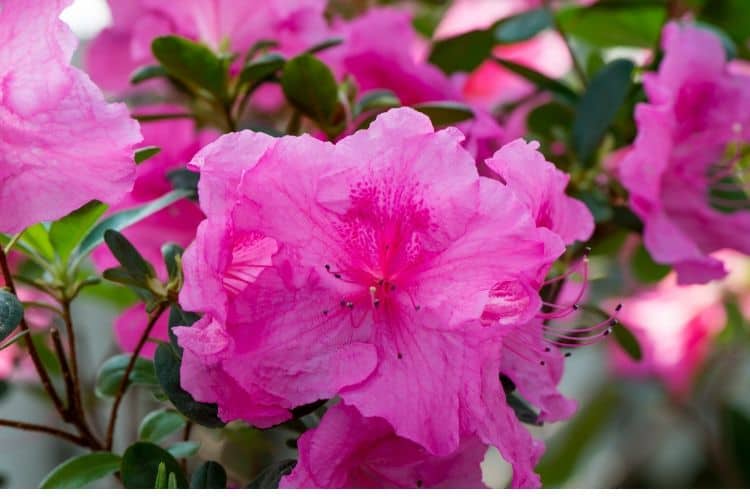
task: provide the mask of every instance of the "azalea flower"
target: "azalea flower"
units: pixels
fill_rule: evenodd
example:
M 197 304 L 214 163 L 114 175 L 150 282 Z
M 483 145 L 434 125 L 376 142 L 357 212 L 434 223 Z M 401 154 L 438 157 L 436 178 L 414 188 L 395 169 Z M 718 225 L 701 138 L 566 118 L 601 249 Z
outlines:
M 385 419 L 399 436 L 414 441 L 430 453 L 445 456 L 457 451 L 462 436 L 477 436 L 483 443 L 494 445 L 515 468 L 514 486 L 539 485 L 533 468 L 544 447 L 521 426 L 500 385 L 504 340 L 516 324 L 528 333 L 541 305 L 537 292 L 550 265 L 565 248 L 562 238 L 537 222 L 535 213 L 509 185 L 478 175 L 473 157 L 460 146 L 463 137 L 454 127 L 435 132 L 426 116 L 404 107 L 380 115 L 367 131 L 358 132 L 334 145 L 305 136 L 276 139 L 248 131 L 226 135 L 202 150 L 190 164 L 201 172 L 200 199 L 207 218 L 184 258 L 185 284 L 180 297 L 183 308 L 205 314 L 194 326 L 175 329 L 184 352 L 182 374 L 185 388 L 198 400 L 217 403 L 222 420 L 242 419 L 264 428 L 290 418 L 290 408 L 338 395 L 365 416 Z M 528 350 L 521 334 L 515 334 L 518 359 L 507 361 L 509 374 L 524 391 L 537 389 L 527 380 L 534 368 L 546 367 L 545 356 L 561 356 L 538 328 Z M 553 366 L 540 385 L 557 384 L 562 369 Z M 563 196 L 554 187 L 549 196 Z M 483 316 L 491 304 L 492 317 Z
M 280 486 L 284 488 L 484 488 L 480 465 L 488 448 L 475 438 L 465 439 L 455 453 L 445 456 L 435 456 L 413 442 L 396 435 L 388 423 L 384 419 L 363 417 L 355 408 L 339 403 L 328 410 L 317 428 L 305 432 L 298 441 L 300 457 L 292 473 L 282 478 Z
M 166 2 L 159 0 L 109 0 L 114 23 L 93 41 L 86 55 L 86 66 L 95 81 L 110 92 L 121 93 L 128 89 L 130 76 L 134 70 L 143 65 L 152 64 L 151 43 L 154 38 L 166 35 L 178 35 L 202 42 L 216 51 L 230 51 L 243 54 L 257 42 L 268 39 L 278 43 L 276 50 L 288 55 L 299 53 L 326 38 L 327 28 L 323 14 L 326 0 L 183 0 L 179 2 Z
M 630 193 L 630 207 L 644 221 L 644 243 L 655 261 L 673 266 L 677 272 L 679 284 L 704 283 L 724 276 L 726 271 L 721 261 L 710 254 L 724 248 L 750 253 L 750 205 L 743 194 L 747 191 L 741 165 L 741 149 L 750 136 L 750 78 L 729 71 L 721 40 L 711 32 L 691 25 L 672 22 L 666 26 L 662 38 L 664 57 L 657 72 L 644 75 L 644 85 L 649 101 L 636 107 L 638 137 L 619 167 L 621 180 Z
M 58 0 L 10 0 L 3 3 L 0 15 L 0 134 L 0 232 L 14 233 L 38 222 L 55 220 L 78 208 L 94 198 L 107 203 L 116 203 L 131 189 L 135 173 L 133 158 L 134 147 L 141 139 L 137 122 L 130 119 L 126 107 L 121 104 L 107 104 L 99 90 L 84 73 L 69 64 L 76 45 L 76 38 L 57 16 L 70 1 Z

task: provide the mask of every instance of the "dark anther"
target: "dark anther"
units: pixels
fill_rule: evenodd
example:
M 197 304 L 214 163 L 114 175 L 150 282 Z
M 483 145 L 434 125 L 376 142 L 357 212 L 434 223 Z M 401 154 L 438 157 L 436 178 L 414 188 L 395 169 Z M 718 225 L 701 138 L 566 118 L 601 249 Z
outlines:
M 322 313 L 324 315 L 328 315 L 329 311 L 327 310 L 323 310 Z
M 423 486 L 423 481 L 421 480 L 417 480 L 416 483 L 417 488 L 422 488 Z
M 512 393 L 516 388 L 515 383 L 508 376 L 503 373 L 499 373 L 499 378 L 504 391 L 507 394 Z
M 334 277 L 338 279 L 342 279 L 340 278 L 342 277 L 340 273 L 334 273 Z
M 544 351 L 546 352 L 550 352 L 551 350 L 551 348 L 549 347 L 545 347 Z
M 397 358 L 400 359 L 404 358 L 403 357 L 402 353 L 400 352 L 397 353 Z
M 572 308 L 577 311 L 579 309 L 579 305 L 577 304 L 573 304 Z
M 419 311 L 421 308 L 421 306 L 417 305 L 414 306 L 415 310 L 415 311 Z
M 546 364 L 544 360 L 542 360 L 541 362 L 540 360 L 540 365 L 543 366 L 547 365 Z
M 378 299 L 374 299 L 373 302 L 373 306 L 376 308 L 378 308 L 380 304 L 380 300 Z
M 567 352 L 563 355 L 566 357 L 571 357 L 571 353 L 569 352 Z
M 330 271 L 331 266 L 329 264 L 325 264 L 325 266 L 324 266 L 327 271 Z
M 589 256 L 592 250 L 591 247 L 586 246 L 584 250 L 584 256 Z
M 622 308 L 622 304 L 618 304 L 615 309 L 616 312 L 619 312 Z
M 354 306 L 353 302 L 350 301 L 346 303 L 346 307 L 353 310 Z
M 613 327 L 617 325 L 620 322 L 616 319 L 612 319 L 609 323 L 609 325 Z
M 609 334 L 613 331 L 609 328 L 607 329 L 603 332 L 604 337 L 605 336 L 609 335 Z

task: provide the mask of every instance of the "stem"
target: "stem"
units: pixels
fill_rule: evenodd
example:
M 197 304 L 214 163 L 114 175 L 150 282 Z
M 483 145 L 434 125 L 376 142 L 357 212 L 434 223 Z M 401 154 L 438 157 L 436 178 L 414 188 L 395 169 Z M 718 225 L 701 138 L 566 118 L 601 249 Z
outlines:
M 72 318 L 70 306 L 70 302 L 66 299 L 62 300 L 63 316 L 68 339 L 68 347 L 71 360 L 71 375 L 75 390 L 73 395 L 77 406 L 79 406 L 81 400 L 80 395 L 80 385 L 78 373 L 78 367 L 76 347 L 75 334 L 72 322 Z
M 17 421 L 12 420 L 0 419 L 0 426 L 10 427 L 21 430 L 44 433 L 55 436 L 73 443 L 80 446 L 87 446 L 88 444 L 84 438 L 75 435 L 62 430 L 40 425 Z
M 574 71 L 585 88 L 589 84 L 585 71 L 581 65 L 562 27 L 557 19 L 554 15 L 550 0 L 544 0 L 544 7 L 549 10 L 553 20 L 553 24 L 555 29 L 562 38 L 571 57 Z
M 25 336 L 24 341 L 27 349 L 43 386 L 61 417 L 65 418 L 66 411 L 62 402 L 51 382 L 49 375 L 46 370 L 33 343 L 31 334 Z M 0 246 L 0 266 L 4 278 L 5 284 L 11 293 L 17 296 L 16 290 L 13 279 L 4 249 Z M 30 330 L 25 318 L 25 313 L 20 322 L 20 327 L 22 331 Z
M 61 370 L 65 384 L 68 401 L 68 405 L 66 413 L 68 414 L 66 420 L 72 418 L 74 386 L 66 356 L 60 337 L 59 332 L 56 328 L 52 328 L 50 334 L 53 340 L 54 349 L 61 366 Z
M 193 424 L 190 420 L 186 424 L 183 434 L 183 441 L 189 441 L 190 436 L 192 429 Z M 181 461 L 181 466 L 185 474 L 188 475 L 187 464 L 187 458 L 183 458 Z
M 142 350 L 154 326 L 162 314 L 166 309 L 168 304 L 162 302 L 151 316 L 149 322 L 144 330 L 125 370 L 112 408 L 107 430 L 106 445 L 106 449 L 111 451 L 113 443 L 113 437 L 119 408 L 129 384 L 129 377 Z
M 132 118 L 137 120 L 140 122 L 149 122 L 175 119 L 194 118 L 193 114 L 187 113 L 172 113 L 170 114 L 155 114 L 149 115 L 137 114 L 133 114 Z

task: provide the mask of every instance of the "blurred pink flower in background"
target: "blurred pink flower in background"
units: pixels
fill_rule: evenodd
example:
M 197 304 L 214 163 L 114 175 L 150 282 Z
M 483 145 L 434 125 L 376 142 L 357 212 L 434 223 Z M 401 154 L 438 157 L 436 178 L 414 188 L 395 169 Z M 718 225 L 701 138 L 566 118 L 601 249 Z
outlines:
M 470 31 L 486 29 L 499 20 L 542 6 L 542 2 L 537 0 L 456 0 L 448 9 L 434 35 L 437 40 L 456 36 Z M 528 40 L 511 44 L 497 45 L 492 53 L 497 57 L 509 60 L 536 70 L 552 78 L 561 78 L 571 69 L 571 59 L 564 40 L 555 32 L 546 31 Z M 492 61 L 486 61 L 466 77 L 461 86 L 464 97 L 470 102 L 489 110 L 500 104 L 520 98 L 534 90 L 532 84 Z
M 475 438 L 464 439 L 456 451 L 446 456 L 434 456 L 414 442 L 397 436 L 393 429 L 385 420 L 376 417 L 368 418 L 361 415 L 354 407 L 338 404 L 327 411 L 318 427 L 303 433 L 298 442 L 300 458 L 292 473 L 281 480 L 281 488 L 484 488 L 480 466 L 488 447 Z
M 143 303 L 139 303 L 124 311 L 116 320 L 114 326 L 116 343 L 123 352 L 133 352 L 146 328 L 150 318 Z M 149 337 L 149 339 L 160 341 L 169 341 L 168 330 L 169 314 L 162 314 L 155 324 Z M 158 345 L 157 342 L 147 341 L 141 351 L 140 356 L 150 359 L 153 358 L 156 349 Z
M 736 195 L 739 186 L 729 184 L 727 180 L 736 176 L 734 159 L 723 160 L 729 145 L 750 140 L 750 78 L 729 72 L 721 40 L 711 32 L 691 25 L 672 22 L 664 30 L 662 44 L 665 55 L 658 72 L 644 75 L 644 83 L 649 102 L 637 106 L 638 137 L 618 168 L 621 180 L 630 193 L 630 207 L 644 222 L 644 243 L 656 262 L 672 265 L 677 270 L 679 284 L 703 283 L 725 276 L 724 264 L 709 254 L 726 247 L 750 254 L 750 204 L 725 198 L 720 193 Z
M 326 0 L 183 0 L 179 2 L 167 2 L 160 0 L 109 0 L 114 22 L 112 26 L 101 33 L 92 43 L 86 55 L 86 67 L 93 79 L 108 91 L 118 94 L 128 89 L 130 76 L 136 68 L 154 62 L 150 47 L 153 38 L 173 34 L 204 42 L 215 50 L 225 50 L 243 53 L 260 40 L 274 40 L 280 45 L 275 49 L 287 55 L 295 54 L 326 38 L 327 28 L 323 14 Z
M 678 286 L 676 275 L 672 273 L 656 286 L 646 289 L 624 300 L 620 321 L 634 333 L 640 344 L 643 356 L 640 361 L 633 361 L 616 343 L 610 343 L 615 372 L 630 377 L 654 377 L 662 381 L 670 392 L 679 397 L 688 395 L 694 378 L 710 351 L 712 341 L 725 325 L 726 320 L 721 291 L 719 284 Z
M 75 36 L 58 17 L 69 0 L 10 0 L 3 3 L 0 13 L 0 82 L 0 211 L 0 231 L 13 233 L 38 222 L 54 220 L 67 214 L 93 199 L 109 203 L 117 202 L 131 189 L 135 173 L 133 158 L 134 145 L 141 139 L 137 122 L 129 118 L 127 108 L 121 104 L 107 104 L 99 90 L 84 73 L 69 64 L 77 43 Z

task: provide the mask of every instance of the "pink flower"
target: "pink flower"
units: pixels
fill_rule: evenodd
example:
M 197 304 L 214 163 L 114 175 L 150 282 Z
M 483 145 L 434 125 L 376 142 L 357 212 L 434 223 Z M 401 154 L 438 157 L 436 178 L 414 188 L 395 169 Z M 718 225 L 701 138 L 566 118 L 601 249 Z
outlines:
M 703 285 L 678 286 L 676 276 L 672 274 L 655 287 L 640 292 L 631 298 L 625 299 L 620 320 L 636 335 L 642 349 L 643 357 L 639 362 L 634 361 L 615 344 L 610 344 L 615 371 L 628 377 L 654 377 L 662 381 L 669 391 L 680 398 L 686 396 L 691 388 L 693 380 L 708 355 L 713 338 L 723 329 L 726 319 L 719 286 L 715 284 Z
M 493 0 L 457 0 L 448 9 L 434 35 L 437 40 L 456 36 L 470 31 L 487 29 L 497 21 L 543 5 L 539 0 L 505 0 L 500 2 Z M 493 61 L 486 61 L 466 77 L 462 85 L 462 93 L 468 101 L 485 109 L 490 109 L 499 104 L 517 99 L 527 94 L 533 89 L 533 85 Z M 562 78 L 571 68 L 571 58 L 564 41 L 556 32 L 546 31 L 531 39 L 513 44 L 497 45 L 493 51 L 494 55 L 534 69 L 553 78 Z
M 58 219 L 94 198 L 109 203 L 117 202 L 131 188 L 134 176 L 133 146 L 141 140 L 137 123 L 129 118 L 125 105 L 107 104 L 99 91 L 84 73 L 70 66 L 69 62 L 76 45 L 75 37 L 57 16 L 69 2 L 62 0 L 11 0 L 3 3 L 0 17 L 0 134 L 3 138 L 0 147 L 0 231 L 12 233 L 38 222 Z
M 750 139 L 750 78 L 728 72 L 723 48 L 719 39 L 709 31 L 672 22 L 665 29 L 661 40 L 665 55 L 658 72 L 645 75 L 644 82 L 649 101 L 636 109 L 638 133 L 635 143 L 619 167 L 621 180 L 630 193 L 630 206 L 644 221 L 644 243 L 656 261 L 674 266 L 680 284 L 703 283 L 726 275 L 722 262 L 709 254 L 724 248 L 736 249 L 744 253 L 750 253 L 750 207 L 747 203 L 727 200 L 727 195 L 735 196 L 742 180 L 731 186 L 728 180 L 736 176 L 735 159 L 723 159 L 726 151 Z
M 480 465 L 488 447 L 475 438 L 465 439 L 455 452 L 446 456 L 431 455 L 424 448 L 395 434 L 392 428 L 384 419 L 363 417 L 355 408 L 339 403 L 327 411 L 318 427 L 303 434 L 298 442 L 300 458 L 291 474 L 282 478 L 281 488 L 484 488 Z
M 95 81 L 108 90 L 118 93 L 128 89 L 130 73 L 138 67 L 153 62 L 150 49 L 152 40 L 159 36 L 175 34 L 203 42 L 215 50 L 226 50 L 242 53 L 250 49 L 255 42 L 262 40 L 273 40 L 279 43 L 278 50 L 285 54 L 297 53 L 326 38 L 327 27 L 323 16 L 326 0 L 184 0 L 180 2 L 166 2 L 159 0 L 110 0 L 113 12 L 114 25 L 101 33 L 92 44 L 87 56 L 87 67 Z
M 550 265 L 563 252 L 563 241 L 547 228 L 538 228 L 530 210 L 507 185 L 477 175 L 474 158 L 459 146 L 464 137 L 453 127 L 435 133 L 427 117 L 405 107 L 382 114 L 367 131 L 358 132 L 334 145 L 305 136 L 275 139 L 248 131 L 225 136 L 202 150 L 191 163 L 201 171 L 201 204 L 207 216 L 185 258 L 186 283 L 180 298 L 184 308 L 206 313 L 199 323 L 176 332 L 185 351 L 182 369 L 185 388 L 201 401 L 217 402 L 223 419 L 243 418 L 258 426 L 269 426 L 288 418 L 290 408 L 338 394 L 367 417 L 382 417 L 398 434 L 441 456 L 456 452 L 462 435 L 477 435 L 484 443 L 495 445 L 514 466 L 516 487 L 538 485 L 533 469 L 543 447 L 532 439 L 509 408 L 498 379 L 504 328 L 481 318 L 495 288 L 501 287 L 505 301 L 515 304 L 502 315 L 506 325 L 530 320 L 540 303 L 530 299 Z
M 434 101 L 448 101 L 463 102 L 464 98 L 455 83 L 438 68 L 426 61 L 426 45 L 419 37 L 411 22 L 412 15 L 407 11 L 394 8 L 374 8 L 354 20 L 335 24 L 333 31 L 345 40 L 342 45 L 321 55 L 338 74 L 339 78 L 347 76 L 353 77 L 361 93 L 378 89 L 391 90 L 405 106 Z M 466 137 L 464 145 L 480 162 L 494 152 L 504 139 L 503 130 L 492 116 L 481 108 L 474 107 L 475 118 L 457 125 Z
M 155 146 L 162 149 L 158 154 L 138 166 L 134 188 L 122 201 L 110 207 L 109 213 L 114 213 L 147 203 L 171 191 L 172 187 L 167 177 L 168 172 L 184 167 L 196 152 L 204 145 L 218 136 L 214 132 L 197 132 L 192 119 L 177 119 L 142 124 L 143 141 L 140 146 Z M 125 229 L 123 233 L 155 268 L 162 279 L 167 278 L 161 250 L 162 245 L 166 243 L 175 243 L 185 248 L 194 238 L 198 225 L 203 218 L 203 214 L 195 202 L 188 200 L 182 200 Z M 92 255 L 97 268 L 103 270 L 118 265 L 108 248 L 102 244 Z M 151 114 L 176 112 L 178 108 L 168 105 L 140 107 L 139 112 Z
M 543 155 L 538 152 L 539 142 L 528 143 L 522 139 L 517 139 L 503 147 L 486 161 L 487 166 L 515 191 L 531 210 L 538 227 L 546 227 L 560 236 L 566 244 L 588 240 L 594 232 L 594 222 L 592 214 L 583 202 L 565 195 L 565 190 L 569 180 L 569 176 L 555 167 L 552 163 L 546 161 Z

